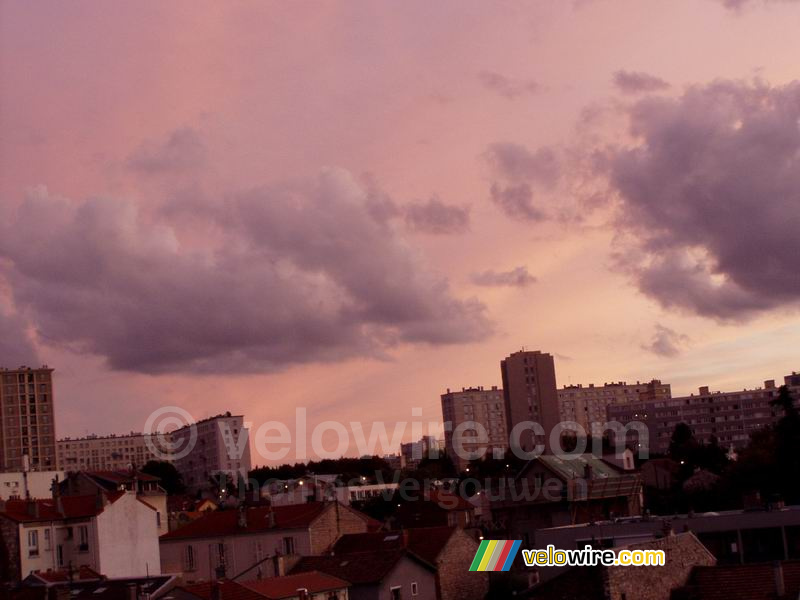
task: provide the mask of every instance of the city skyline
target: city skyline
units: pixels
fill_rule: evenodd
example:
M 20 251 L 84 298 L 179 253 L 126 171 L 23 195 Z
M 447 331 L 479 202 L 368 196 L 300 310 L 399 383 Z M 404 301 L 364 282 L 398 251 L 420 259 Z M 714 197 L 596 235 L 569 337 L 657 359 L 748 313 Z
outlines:
M 291 420 L 294 406 L 308 406 L 311 420 L 407 420 L 412 407 L 423 407 L 423 421 L 440 418 L 440 396 L 446 388 L 500 385 L 500 358 L 523 347 L 554 353 L 557 386 L 624 380 L 668 381 L 677 397 L 707 385 L 716 389 L 745 389 L 797 370 L 798 291 L 792 257 L 797 255 L 798 181 L 790 173 L 798 136 L 779 136 L 799 115 L 792 29 L 797 3 L 747 2 L 735 8 L 710 0 L 703 2 L 584 2 L 483 8 L 478 5 L 410 5 L 390 15 L 359 3 L 318 8 L 202 4 L 114 8 L 90 3 L 81 10 L 8 3 L 3 9 L 0 71 L 4 83 L 0 175 L 0 365 L 56 368 L 58 437 L 140 430 L 149 413 L 163 405 L 181 406 L 199 420 L 227 409 L 256 421 Z M 703 128 L 693 116 L 700 109 L 717 155 L 702 168 L 684 165 L 661 142 L 689 138 Z M 747 157 L 769 176 L 719 182 L 758 135 L 766 142 Z M 701 183 L 712 200 L 705 202 L 680 182 L 683 172 Z M 758 238 L 763 244 L 743 257 L 730 243 Z M 677 184 L 658 196 L 665 177 Z M 787 172 L 766 166 L 787 159 Z

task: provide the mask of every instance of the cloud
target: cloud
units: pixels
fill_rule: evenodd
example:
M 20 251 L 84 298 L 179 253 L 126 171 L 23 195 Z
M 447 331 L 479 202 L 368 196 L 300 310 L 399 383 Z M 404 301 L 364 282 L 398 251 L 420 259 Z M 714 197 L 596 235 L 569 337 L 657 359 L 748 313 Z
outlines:
M 172 172 L 180 172 L 201 167 L 206 163 L 206 147 L 198 132 L 190 128 L 182 128 L 174 131 L 162 142 L 146 141 L 128 158 L 128 164 L 132 169 L 149 174 L 156 174 Z
M 716 0 L 722 3 L 724 7 L 732 10 L 737 11 L 752 3 L 754 0 Z M 785 3 L 797 2 L 799 0 L 761 0 L 762 4 L 776 3 L 780 2 Z
M 366 210 L 367 193 L 347 172 L 329 169 L 313 180 L 230 193 L 225 200 L 206 208 L 206 219 L 218 228 L 215 236 L 192 243 L 182 240 L 177 222 L 147 219 L 133 204 L 109 198 L 72 202 L 40 190 L 23 201 L 16 219 L 0 225 L 0 256 L 11 262 L 7 275 L 16 303 L 47 338 L 106 358 L 111 368 L 148 373 L 171 372 L 265 372 L 295 364 L 381 356 L 397 344 L 458 344 L 483 339 L 493 331 L 484 306 L 476 300 L 455 298 L 444 279 L 428 271 L 392 228 L 375 220 Z
M 615 86 L 622 92 L 628 94 L 634 94 L 667 90 L 671 85 L 664 80 L 655 76 L 643 72 L 619 70 L 614 73 L 613 80 Z
M 550 190 L 556 186 L 561 176 L 561 166 L 559 158 L 553 148 L 543 147 L 532 152 L 522 145 L 509 142 L 499 142 L 489 145 L 484 157 L 493 171 L 495 178 L 490 187 L 490 198 L 509 218 L 536 221 L 546 219 L 546 213 L 534 203 L 534 188 Z
M 529 274 L 526 266 L 520 266 L 508 271 L 501 271 L 489 270 L 478 273 L 472 274 L 472 281 L 477 285 L 491 287 L 501 287 L 505 286 L 514 287 L 526 287 L 536 282 L 537 278 Z
M 5 311 L 0 307 L 0 345 L 0 367 L 15 368 L 22 365 L 31 366 L 37 366 L 39 362 L 38 354 L 26 330 L 26 325 L 20 315 L 15 315 Z
M 525 183 L 503 187 L 496 183 L 490 187 L 490 198 L 509 218 L 536 221 L 544 220 L 546 216 L 544 212 L 534 205 L 533 200 L 533 193 L 530 185 Z
M 633 146 L 612 148 L 604 162 L 612 187 L 619 195 L 621 214 L 617 227 L 627 243 L 618 256 L 619 262 L 633 277 L 641 291 L 665 306 L 723 320 L 745 319 L 758 312 L 785 306 L 796 306 L 800 298 L 800 279 L 797 267 L 800 250 L 800 118 L 800 82 L 774 87 L 761 83 L 719 81 L 691 88 L 678 98 L 649 97 L 639 101 L 629 110 L 631 132 L 638 142 Z
M 538 149 L 534 152 L 529 151 L 524 145 L 508 142 L 498 142 L 490 145 L 485 156 L 498 175 L 514 183 L 525 182 L 535 182 L 551 189 L 557 182 L 560 175 L 560 164 L 555 151 L 550 148 L 544 147 Z
M 540 93 L 541 89 L 541 85 L 532 79 L 526 80 L 515 80 L 493 71 L 481 71 L 478 75 L 480 81 L 486 88 L 508 99 L 515 99 L 524 95 Z
M 684 345 L 689 341 L 688 336 L 678 333 L 671 329 L 660 324 L 656 324 L 654 333 L 650 343 L 641 345 L 642 349 L 646 350 L 662 357 L 674 357 L 680 354 Z
M 404 207 L 405 221 L 408 228 L 413 231 L 432 234 L 444 234 L 463 233 L 469 229 L 470 218 L 469 207 L 447 204 L 434 197 L 425 202 L 416 202 L 410 203 Z

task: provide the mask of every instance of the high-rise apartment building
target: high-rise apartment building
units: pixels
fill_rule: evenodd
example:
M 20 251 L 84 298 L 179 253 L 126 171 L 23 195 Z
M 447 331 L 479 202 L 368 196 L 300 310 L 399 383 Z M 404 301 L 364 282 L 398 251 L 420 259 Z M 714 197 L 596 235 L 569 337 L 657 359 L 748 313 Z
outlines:
M 707 443 L 714 435 L 721 446 L 739 448 L 746 445 L 753 431 L 776 423 L 783 415 L 781 408 L 770 404 L 780 393 L 773 380 L 764 381 L 764 387 L 730 392 L 711 392 L 707 386 L 701 387 L 696 395 L 636 403 L 611 405 L 607 409 L 609 421 L 617 421 L 625 425 L 636 422 L 646 425 L 649 437 L 649 452 L 662 454 L 667 452 L 676 425 L 683 422 L 691 428 L 697 440 Z M 794 373 L 784 378 L 784 383 L 792 393 L 796 405 L 800 404 L 800 375 Z M 627 441 L 638 441 L 638 436 L 631 427 L 626 430 Z
M 39 368 L 0 369 L 0 471 L 19 471 L 26 469 L 37 471 L 54 470 L 57 464 L 53 388 L 53 369 L 44 366 Z
M 123 470 L 131 467 L 140 468 L 150 460 L 159 461 L 170 460 L 165 448 L 161 448 L 156 438 L 152 439 L 153 444 L 148 445 L 147 434 L 133 432 L 127 435 L 113 435 L 103 436 L 91 435 L 80 438 L 64 438 L 57 441 L 60 469 L 67 471 L 90 470 Z M 150 446 L 154 446 L 159 452 L 154 454 Z
M 170 435 L 174 455 L 173 463 L 182 476 L 185 484 L 192 489 L 205 488 L 219 473 L 226 473 L 237 483 L 240 476 L 246 479 L 251 468 L 251 460 L 248 429 L 244 425 L 243 416 L 226 413 L 202 420 L 174 431 Z
M 565 422 L 570 421 L 578 423 L 589 436 L 592 432 L 592 423 L 604 424 L 607 417 L 607 407 L 611 405 L 628 404 L 639 402 L 662 401 L 671 398 L 671 385 L 662 383 L 660 380 L 654 379 L 649 382 L 642 383 L 638 381 L 634 384 L 623 382 L 606 383 L 602 386 L 588 385 L 570 385 L 558 390 L 560 419 Z
M 544 429 L 545 437 L 534 436 L 534 431 L 525 425 L 519 438 L 519 447 L 526 452 L 532 451 L 538 443 L 544 444 L 545 452 L 551 452 L 551 433 L 556 427 L 560 420 L 554 360 L 552 355 L 538 351 L 527 351 L 523 350 L 512 354 L 501 361 L 501 371 L 508 432 L 510 436 L 515 426 L 522 423 L 532 421 L 538 423 Z
M 487 437 L 483 443 L 476 438 L 477 434 L 472 429 L 465 431 L 459 442 L 464 454 L 472 454 L 480 448 L 486 448 L 486 457 L 492 457 L 496 448 L 501 456 L 508 448 L 507 421 L 502 390 L 493 385 L 489 390 L 482 387 L 464 388 L 460 391 L 447 390 L 441 397 L 443 420 L 445 424 L 445 450 L 459 470 L 465 469 L 469 461 L 468 456 L 459 456 L 454 447 L 454 430 L 464 423 L 471 422 L 478 423 L 485 429 Z

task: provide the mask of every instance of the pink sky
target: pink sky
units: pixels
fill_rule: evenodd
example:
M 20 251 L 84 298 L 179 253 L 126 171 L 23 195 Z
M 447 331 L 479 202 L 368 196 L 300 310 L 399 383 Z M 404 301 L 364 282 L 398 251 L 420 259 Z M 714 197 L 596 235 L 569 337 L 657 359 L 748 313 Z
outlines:
M 800 3 L 752 0 L 732 9 L 719 1 L 403 2 L 243 2 L 36 3 L 7 1 L 0 4 L 0 320 L 4 330 L 0 363 L 10 367 L 36 359 L 56 368 L 58 436 L 140 430 L 152 409 L 177 404 L 200 418 L 229 409 L 254 422 L 292 420 L 295 406 L 308 406 L 310 420 L 409 421 L 412 407 L 422 407 L 424 421 L 441 419 L 439 396 L 447 387 L 500 385 L 499 360 L 522 346 L 554 353 L 559 384 L 662 378 L 680 395 L 705 384 L 719 390 L 751 387 L 798 369 L 800 279 L 785 257 L 800 255 L 796 232 L 800 201 L 797 64 Z

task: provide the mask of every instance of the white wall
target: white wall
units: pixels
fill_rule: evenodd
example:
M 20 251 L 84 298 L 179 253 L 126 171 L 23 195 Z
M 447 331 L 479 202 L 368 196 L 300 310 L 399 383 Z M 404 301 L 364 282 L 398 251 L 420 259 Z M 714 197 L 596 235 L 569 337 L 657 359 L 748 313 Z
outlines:
M 49 498 L 52 496 L 51 485 L 53 478 L 58 477 L 59 481 L 63 480 L 65 475 L 63 471 L 32 471 L 27 473 L 27 480 L 28 489 L 31 498 Z M 25 498 L 24 483 L 24 477 L 22 472 L 9 472 L 7 473 L 0 473 L 0 499 L 8 499 L 12 496 L 17 496 L 21 498 Z
M 128 492 L 113 503 L 106 506 L 103 512 L 97 516 L 97 536 L 99 547 L 99 571 L 109 577 L 125 577 L 161 574 L 156 512 L 138 500 L 133 492 Z

